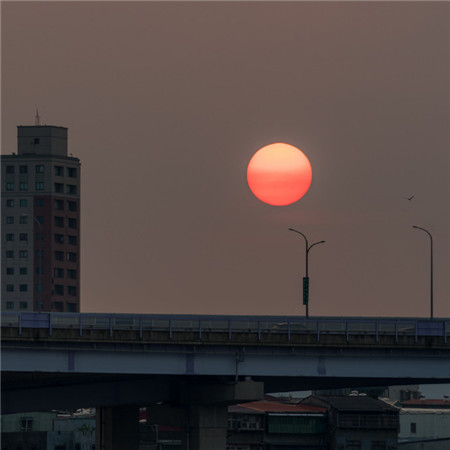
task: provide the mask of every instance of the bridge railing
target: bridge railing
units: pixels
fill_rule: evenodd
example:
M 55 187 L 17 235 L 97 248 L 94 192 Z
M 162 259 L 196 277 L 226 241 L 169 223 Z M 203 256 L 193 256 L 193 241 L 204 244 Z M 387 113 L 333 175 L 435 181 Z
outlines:
M 402 336 L 414 336 L 417 343 L 419 336 L 441 336 L 446 344 L 450 333 L 450 319 L 437 319 L 431 320 L 415 318 L 374 318 L 342 317 L 338 318 L 322 317 L 314 317 L 307 319 L 300 317 L 270 316 L 222 316 L 200 315 L 136 315 L 91 313 L 15 312 L 3 312 L 1 316 L 1 328 L 17 328 L 19 336 L 24 328 L 47 328 L 50 336 L 57 329 L 78 329 L 81 337 L 86 330 L 108 330 L 111 338 L 116 330 L 137 330 L 141 338 L 146 331 L 166 331 L 171 339 L 176 332 L 196 332 L 201 340 L 203 333 L 227 333 L 230 340 L 235 333 L 244 333 L 256 335 L 260 341 L 265 334 L 285 334 L 289 342 L 294 335 L 305 334 L 315 335 L 318 342 L 325 335 L 345 335 L 348 343 L 350 336 L 373 336 L 377 342 L 383 335 L 394 336 L 396 341 Z

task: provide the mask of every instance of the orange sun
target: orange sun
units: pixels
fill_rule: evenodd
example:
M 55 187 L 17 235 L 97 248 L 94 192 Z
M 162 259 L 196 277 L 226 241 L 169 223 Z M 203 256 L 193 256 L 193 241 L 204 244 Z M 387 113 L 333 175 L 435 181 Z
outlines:
M 279 206 L 292 204 L 304 196 L 310 186 L 312 178 L 312 171 L 310 162 L 303 152 L 291 145 L 284 143 L 273 143 L 262 148 L 254 154 L 249 163 L 247 170 L 247 179 L 249 187 L 255 196 L 262 201 L 271 205 Z

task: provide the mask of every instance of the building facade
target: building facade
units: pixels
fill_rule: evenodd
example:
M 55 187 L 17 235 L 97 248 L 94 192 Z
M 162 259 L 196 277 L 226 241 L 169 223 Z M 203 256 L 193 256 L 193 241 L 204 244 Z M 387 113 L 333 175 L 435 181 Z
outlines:
M 450 401 L 447 397 L 443 399 L 428 399 L 422 398 L 403 401 L 400 416 L 399 449 L 406 450 L 448 450 L 450 447 Z
M 228 410 L 227 450 L 328 450 L 327 417 L 327 408 L 298 404 L 288 404 L 277 401 L 265 400 L 230 406 Z
M 381 400 L 362 395 L 338 396 L 311 396 L 302 400 L 302 404 L 322 407 L 327 409 L 329 418 L 328 431 L 331 450 L 397 450 L 398 446 L 397 442 L 399 427 L 399 413 L 400 409 L 390 405 Z
M 18 126 L 18 145 L 17 154 L 2 155 L 2 298 L 1 311 L 35 311 L 80 312 L 80 160 L 68 154 L 67 128 L 55 126 L 37 125 L 35 126 Z
M 91 411 L 85 410 L 74 414 L 53 412 L 35 412 L 27 413 L 2 415 L 1 420 L 1 450 L 95 450 L 95 414 Z

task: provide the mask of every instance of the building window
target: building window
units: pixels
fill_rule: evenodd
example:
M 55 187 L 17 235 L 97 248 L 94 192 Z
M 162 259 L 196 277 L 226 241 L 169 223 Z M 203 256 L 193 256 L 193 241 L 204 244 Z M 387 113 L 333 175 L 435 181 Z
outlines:
M 77 202 L 73 201 L 68 201 L 67 204 L 67 209 L 70 211 L 77 211 Z
M 20 182 L 19 186 L 19 190 L 22 191 L 27 191 L 28 189 L 28 183 L 26 182 Z
M 32 431 L 32 424 L 33 420 L 30 418 L 21 418 L 21 431 Z
M 346 440 L 346 449 L 349 450 L 361 450 L 361 441 L 359 440 Z
M 75 178 L 77 173 L 77 169 L 75 168 L 70 168 L 69 166 L 66 170 L 67 177 Z
M 77 277 L 77 271 L 73 269 L 67 269 L 67 278 L 74 279 L 78 278 Z
M 44 205 L 44 199 L 42 198 L 37 198 L 35 202 L 35 205 L 38 207 L 43 207 Z
M 55 177 L 56 176 L 63 176 L 64 174 L 64 168 L 61 166 L 54 166 Z
M 36 181 L 35 186 L 36 191 L 40 191 L 44 190 L 44 182 L 37 182 Z
M 36 251 L 36 257 L 43 257 L 44 253 L 45 252 L 41 249 L 37 250 Z
M 12 284 L 6 284 L 6 291 L 9 292 L 14 292 L 14 285 Z
M 27 275 L 28 272 L 27 267 L 20 267 L 19 271 L 20 275 Z
M 44 288 L 43 290 L 43 284 L 38 283 L 37 285 L 36 283 L 36 292 L 43 292 Z
M 27 224 L 28 222 L 28 216 L 24 215 L 23 216 L 21 215 L 19 219 L 19 223 L 22 224 Z
M 54 274 L 55 278 L 64 278 L 64 269 L 62 268 L 54 268 Z
M 56 296 L 57 295 L 64 295 L 64 286 L 62 285 L 55 284 L 54 288 Z
M 14 267 L 7 267 L 6 270 L 6 275 L 14 275 Z
M 6 224 L 14 224 L 14 217 L 12 216 L 7 216 L 6 219 Z
M 64 306 L 63 302 L 53 302 L 52 304 L 52 308 L 58 310 L 56 311 L 63 312 L 64 310 Z
M 14 302 L 12 301 L 7 301 L 6 304 L 6 309 L 14 309 Z
M 64 242 L 64 235 L 62 234 L 54 234 L 54 242 L 59 244 L 63 244 Z
M 64 252 L 60 251 L 56 251 L 54 252 L 55 260 L 62 261 L 64 260 Z
M 35 166 L 36 173 L 44 173 L 44 165 L 36 165 L 36 168 Z
M 411 433 L 415 433 L 417 432 L 417 428 L 416 423 L 412 422 L 411 421 L 410 428 Z
M 28 290 L 28 285 L 26 284 L 20 284 L 19 287 L 20 292 L 27 292 Z
M 9 165 L 7 166 L 6 167 L 6 173 L 9 174 L 14 174 L 15 170 L 13 169 L 15 169 L 13 165 Z
M 21 250 L 19 253 L 19 257 L 23 258 L 27 258 L 28 256 L 28 251 L 26 250 Z
M 76 303 L 74 303 L 68 302 L 67 305 L 67 312 L 77 312 L 77 307 Z
M 14 251 L 12 250 L 7 250 L 6 253 L 6 257 L 9 258 L 14 258 Z
M 14 241 L 14 233 L 7 233 L 6 236 L 6 241 Z
M 59 193 L 63 193 L 64 191 L 64 185 L 61 183 L 54 183 L 54 188 L 55 192 Z
M 36 219 L 38 223 L 43 224 L 44 222 L 44 216 L 37 216 Z
M 22 241 L 28 241 L 28 234 L 26 233 L 20 233 L 19 236 L 19 240 Z
M 67 261 L 74 262 L 78 261 L 77 260 L 77 254 L 73 252 L 67 252 L 66 257 Z
M 373 441 L 371 450 L 384 450 L 388 449 L 388 448 L 385 441 Z
M 27 309 L 28 307 L 28 302 L 24 301 L 20 301 L 19 304 L 19 308 L 22 309 Z
M 36 233 L 36 240 L 43 241 L 44 239 L 44 234 L 42 233 Z
M 14 200 L 12 199 L 7 199 L 6 202 L 6 207 L 14 207 Z
M 58 227 L 64 227 L 64 217 L 59 216 L 55 216 L 54 218 L 55 226 Z
M 67 243 L 70 245 L 77 245 L 77 236 L 69 235 L 67 237 Z
M 68 218 L 67 221 L 67 225 L 69 228 L 76 229 L 77 227 L 77 219 L 73 218 Z
M 10 182 L 7 182 L 6 185 L 6 191 L 14 191 L 14 183 Z
M 19 168 L 19 173 L 23 174 L 27 174 L 28 172 L 28 166 L 24 165 L 20 165 Z
M 68 185 L 70 184 L 66 185 L 66 193 L 72 195 L 76 195 L 77 191 L 77 186 L 75 185 Z
M 72 296 L 76 296 L 77 289 L 76 286 L 68 286 L 66 287 L 67 289 L 67 294 Z
M 19 206 L 22 207 L 28 207 L 28 200 L 26 199 L 20 199 L 19 202 Z
M 43 274 L 43 270 L 42 268 L 38 266 L 37 268 L 36 266 L 35 272 L 37 275 L 42 274 Z
M 63 210 L 64 208 L 64 201 L 62 200 L 56 200 L 55 199 L 54 204 L 55 209 L 59 210 Z
M 36 145 L 40 144 L 40 138 L 34 138 L 34 142 L 33 140 L 34 145 Z

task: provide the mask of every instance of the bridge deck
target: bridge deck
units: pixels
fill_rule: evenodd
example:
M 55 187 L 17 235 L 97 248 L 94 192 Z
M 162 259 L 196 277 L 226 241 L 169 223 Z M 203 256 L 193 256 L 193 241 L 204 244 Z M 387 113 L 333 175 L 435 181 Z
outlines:
M 308 319 L 293 317 L 237 316 L 207 316 L 40 313 L 4 313 L 2 317 L 2 400 L 4 409 L 11 412 L 30 409 L 30 397 L 33 407 L 60 407 L 57 399 L 64 399 L 65 406 L 104 405 L 106 400 L 117 399 L 117 391 L 129 402 L 157 402 L 170 400 L 171 393 L 184 383 L 231 383 L 247 378 L 263 382 L 267 392 L 315 389 L 345 386 L 368 386 L 448 382 L 450 375 L 450 319 L 429 320 L 410 318 L 339 318 L 317 317 Z

